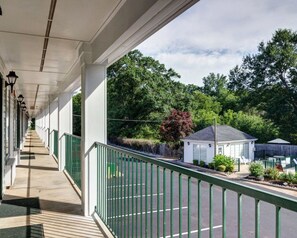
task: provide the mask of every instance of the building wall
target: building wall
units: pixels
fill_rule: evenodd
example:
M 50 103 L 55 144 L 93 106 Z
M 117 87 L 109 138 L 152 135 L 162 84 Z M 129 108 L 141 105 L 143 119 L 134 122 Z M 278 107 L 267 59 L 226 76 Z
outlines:
M 212 162 L 214 155 L 214 143 L 212 142 L 198 142 L 185 140 L 184 143 L 184 162 L 191 163 L 193 163 L 194 156 L 193 154 L 194 150 L 194 146 L 195 144 L 202 145 L 206 146 L 207 150 L 206 158 L 204 159 L 200 159 L 202 160 L 208 164 L 208 163 Z M 223 148 L 223 154 L 227 156 L 233 157 L 231 154 L 231 145 L 238 144 L 243 144 L 248 142 L 237 142 L 233 143 L 229 142 L 231 143 L 219 143 L 217 146 L 217 155 L 219 152 L 219 147 L 222 146 Z M 255 143 L 250 141 L 249 143 L 248 141 L 249 146 L 248 153 L 248 158 L 245 158 L 252 162 L 254 159 L 254 151 Z

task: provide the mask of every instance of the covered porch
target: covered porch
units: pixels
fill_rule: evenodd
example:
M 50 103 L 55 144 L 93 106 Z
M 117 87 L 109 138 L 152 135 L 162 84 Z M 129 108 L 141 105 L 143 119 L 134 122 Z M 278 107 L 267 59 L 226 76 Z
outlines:
M 21 152 L 20 163 L 17 168 L 15 181 L 13 186 L 5 192 L 0 209 L 0 231 L 1 237 L 99 237 L 107 236 L 101 232 L 100 228 L 91 217 L 87 217 L 83 216 L 80 196 L 74 189 L 69 180 L 64 173 L 58 170 L 58 166 L 55 160 L 49 153 L 35 131 L 29 131 L 26 138 L 23 151 Z

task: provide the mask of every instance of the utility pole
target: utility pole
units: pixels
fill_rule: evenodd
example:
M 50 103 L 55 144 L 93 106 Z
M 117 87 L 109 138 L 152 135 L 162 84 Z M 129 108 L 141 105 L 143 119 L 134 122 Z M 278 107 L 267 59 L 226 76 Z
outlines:
M 214 158 L 217 154 L 217 125 L 216 118 L 214 118 Z

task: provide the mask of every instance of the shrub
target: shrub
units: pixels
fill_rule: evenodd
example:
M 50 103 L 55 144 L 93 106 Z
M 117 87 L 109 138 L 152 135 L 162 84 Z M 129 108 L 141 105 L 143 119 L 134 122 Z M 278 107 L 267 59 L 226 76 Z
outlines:
M 199 165 L 202 167 L 205 167 L 205 162 L 201 160 Z
M 214 169 L 214 162 L 210 162 L 208 165 L 208 166 L 210 169 Z
M 233 172 L 235 167 L 234 162 L 232 165 L 231 163 L 226 166 L 226 170 L 224 171 L 229 172 Z
M 230 157 L 223 155 L 217 155 L 214 157 L 213 164 L 214 162 L 214 167 L 217 168 L 221 165 L 224 165 L 225 167 L 225 172 L 233 172 L 235 164 L 234 166 L 234 160 Z
M 226 170 L 226 166 L 224 165 L 219 165 L 217 168 L 218 171 L 225 172 Z
M 279 170 L 275 168 L 267 168 L 265 171 L 265 172 L 264 176 L 268 178 L 268 179 L 277 180 L 279 176 Z
M 261 162 L 252 162 L 249 166 L 250 175 L 253 176 L 258 177 L 262 177 L 264 174 L 264 168 Z
M 193 164 L 197 166 L 198 166 L 198 160 L 193 160 Z

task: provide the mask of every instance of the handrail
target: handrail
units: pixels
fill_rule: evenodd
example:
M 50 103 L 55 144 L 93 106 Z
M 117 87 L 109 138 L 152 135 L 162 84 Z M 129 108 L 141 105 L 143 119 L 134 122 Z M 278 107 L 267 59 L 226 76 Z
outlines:
M 216 185 L 235 192 L 241 194 L 249 196 L 265 202 L 296 212 L 297 212 L 297 205 L 296 207 L 297 200 L 282 196 L 277 196 L 272 193 L 264 191 L 254 188 L 221 178 L 218 178 L 213 176 L 189 169 L 163 161 L 153 159 L 147 156 L 141 155 L 137 153 L 118 148 L 113 146 L 104 144 L 97 142 L 93 143 L 107 148 L 112 149 L 130 156 L 136 159 L 156 165 L 190 177 Z
M 62 137 L 65 135 L 71 136 L 76 138 L 81 139 L 81 137 L 79 136 L 68 133 L 64 132 L 66 133 L 63 133 Z

